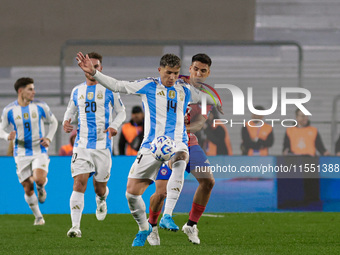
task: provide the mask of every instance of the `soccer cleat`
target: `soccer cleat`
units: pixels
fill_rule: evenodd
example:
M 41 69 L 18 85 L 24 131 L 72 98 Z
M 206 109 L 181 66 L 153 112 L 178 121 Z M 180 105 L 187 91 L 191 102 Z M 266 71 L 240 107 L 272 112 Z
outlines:
M 41 203 L 44 203 L 46 199 L 47 195 L 47 193 L 45 189 L 45 187 L 48 181 L 48 179 L 46 176 L 46 180 L 44 186 L 40 188 L 37 188 L 38 197 L 38 201 Z
M 45 223 L 45 221 L 43 217 L 39 217 L 34 220 L 34 224 L 32 225 L 44 225 Z
M 154 246 L 156 245 L 160 245 L 160 239 L 158 231 L 158 227 L 157 226 L 153 226 L 155 227 L 152 227 L 152 232 L 148 235 L 147 240 L 148 241 L 150 245 Z
M 81 238 L 82 234 L 80 228 L 76 226 L 72 227 L 67 233 L 67 236 L 71 238 L 76 237 Z
M 179 227 L 175 224 L 173 219 L 171 218 L 173 217 L 168 214 L 165 214 L 161 219 L 159 224 L 160 228 L 165 229 L 176 232 L 177 231 L 179 230 Z
M 198 238 L 198 234 L 199 230 L 197 229 L 197 225 L 192 226 L 188 226 L 187 223 L 182 227 L 182 231 L 188 236 L 189 241 L 193 243 L 194 244 L 200 244 L 200 239 Z
M 132 245 L 133 247 L 136 246 L 144 246 L 146 240 L 149 235 L 152 231 L 153 230 L 151 224 L 149 224 L 149 230 L 139 231 L 136 236 L 134 240 L 133 241 Z

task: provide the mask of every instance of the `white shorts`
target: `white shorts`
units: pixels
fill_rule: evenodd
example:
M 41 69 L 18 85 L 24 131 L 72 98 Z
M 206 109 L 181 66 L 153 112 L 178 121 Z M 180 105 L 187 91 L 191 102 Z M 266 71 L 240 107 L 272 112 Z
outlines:
M 33 156 L 20 156 L 14 157 L 17 169 L 16 172 L 20 183 L 21 183 L 31 176 L 33 175 L 33 170 L 37 169 L 41 169 L 47 172 L 48 172 L 48 168 L 50 160 L 47 154 L 43 153 L 45 154 L 41 154 Z
M 160 167 L 163 163 L 162 161 L 157 161 L 151 153 L 150 149 L 144 148 L 142 148 L 138 153 L 136 158 L 131 168 L 129 173 L 128 178 L 139 179 L 149 179 L 153 181 L 155 181 L 156 178 Z M 183 151 L 187 153 L 189 156 L 188 147 L 183 143 L 180 143 L 176 144 L 176 152 Z
M 112 164 L 111 154 L 109 149 L 88 149 L 76 147 L 73 150 L 73 154 L 71 162 L 71 169 L 72 177 L 82 174 L 90 173 L 94 172 L 94 179 L 98 182 L 107 182 L 110 177 L 111 168 Z

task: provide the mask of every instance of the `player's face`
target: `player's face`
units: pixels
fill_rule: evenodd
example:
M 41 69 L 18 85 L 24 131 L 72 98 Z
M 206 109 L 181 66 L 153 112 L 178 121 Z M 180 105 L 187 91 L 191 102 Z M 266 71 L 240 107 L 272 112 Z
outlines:
M 189 69 L 190 75 L 190 83 L 196 87 L 200 87 L 203 85 L 199 84 L 205 82 L 205 81 L 210 74 L 210 69 L 208 65 L 198 61 L 194 61 L 196 62 L 193 62 Z
M 171 67 L 168 66 L 164 67 L 159 67 L 158 70 L 159 71 L 162 84 L 168 87 L 170 87 L 174 85 L 179 76 L 180 68 L 181 67 Z
M 99 60 L 98 59 L 90 58 L 91 61 L 95 69 L 101 72 L 102 70 L 102 66 Z M 91 81 L 93 82 L 97 82 L 96 81 L 90 74 L 86 73 L 85 74 L 86 78 Z
M 21 97 L 24 101 L 29 102 L 34 100 L 35 93 L 34 84 L 32 83 L 33 84 L 29 84 L 24 88 L 20 88 L 20 89 L 19 93 Z
M 307 126 L 309 119 L 309 117 L 301 112 L 302 111 L 299 111 L 296 116 L 296 120 L 298 124 L 298 126 L 303 127 Z

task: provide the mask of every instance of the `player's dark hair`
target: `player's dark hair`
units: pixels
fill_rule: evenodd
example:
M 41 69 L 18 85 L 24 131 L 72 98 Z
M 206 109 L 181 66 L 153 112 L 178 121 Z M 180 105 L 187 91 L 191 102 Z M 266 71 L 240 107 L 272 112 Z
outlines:
M 20 88 L 24 88 L 29 84 L 33 84 L 34 82 L 35 81 L 31 78 L 27 77 L 23 77 L 21 78 L 20 78 L 15 82 L 14 87 L 17 93 Z
M 163 55 L 160 61 L 160 65 L 161 67 L 165 67 L 168 66 L 172 68 L 175 67 L 181 67 L 181 61 L 179 57 L 173 54 L 166 54 L 164 55 Z
M 93 52 L 91 52 L 87 54 L 89 57 L 90 58 L 96 59 L 100 61 L 101 65 L 102 63 L 102 59 L 103 59 L 102 55 L 98 54 L 100 53 Z
M 198 61 L 204 64 L 206 64 L 210 67 L 212 63 L 212 62 L 211 58 L 207 55 L 203 53 L 201 53 L 194 55 L 192 58 L 192 63 L 196 61 Z

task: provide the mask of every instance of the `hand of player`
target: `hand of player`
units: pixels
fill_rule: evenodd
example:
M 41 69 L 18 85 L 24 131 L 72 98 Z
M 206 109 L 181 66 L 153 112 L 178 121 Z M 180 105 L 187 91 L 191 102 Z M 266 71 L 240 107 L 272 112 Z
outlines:
M 88 55 L 84 56 L 80 51 L 77 55 L 76 59 L 78 62 L 78 66 L 85 72 L 91 75 L 92 77 L 95 74 L 96 70 L 93 65 L 93 64 Z
M 40 140 L 40 144 L 45 147 L 49 147 L 49 146 L 51 142 L 48 138 L 41 138 Z
M 7 139 L 7 140 L 11 141 L 15 139 L 16 133 L 16 131 L 11 131 Z
M 74 127 L 70 124 L 71 122 L 71 118 L 68 120 L 64 121 L 63 128 L 66 133 L 68 133 L 72 132 L 73 128 Z
M 109 135 L 109 139 L 110 139 L 114 136 L 117 135 L 118 131 L 117 133 L 117 130 L 111 127 L 108 127 L 107 129 L 103 131 L 103 133 L 107 133 L 108 131 Z

